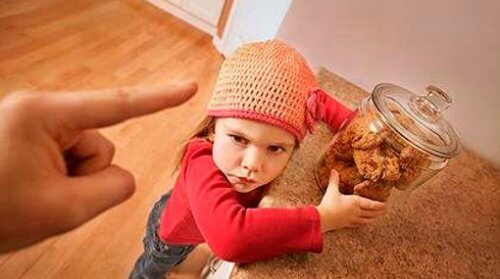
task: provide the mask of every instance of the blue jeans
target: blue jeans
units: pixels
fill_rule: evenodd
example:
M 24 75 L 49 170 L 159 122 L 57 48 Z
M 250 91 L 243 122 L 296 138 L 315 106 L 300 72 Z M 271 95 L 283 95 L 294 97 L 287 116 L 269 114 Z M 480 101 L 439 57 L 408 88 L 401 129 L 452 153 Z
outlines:
M 131 279 L 144 279 L 163 278 L 172 269 L 183 261 L 194 248 L 194 245 L 176 245 L 164 243 L 159 239 L 157 232 L 160 220 L 160 216 L 170 196 L 169 192 L 160 198 L 155 204 L 149 215 L 146 231 L 146 235 L 143 240 L 144 246 L 144 250 L 142 254 L 136 262 L 134 268 L 129 277 Z

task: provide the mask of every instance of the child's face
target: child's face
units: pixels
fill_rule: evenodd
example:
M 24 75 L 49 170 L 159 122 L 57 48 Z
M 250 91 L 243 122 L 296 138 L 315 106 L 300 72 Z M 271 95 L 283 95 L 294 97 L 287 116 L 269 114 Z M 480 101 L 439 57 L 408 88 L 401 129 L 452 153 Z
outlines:
M 294 136 L 285 130 L 262 122 L 236 118 L 220 118 L 216 120 L 213 150 L 213 156 L 216 165 L 224 174 L 236 191 L 244 193 L 249 192 L 270 182 L 281 174 L 292 154 L 295 144 L 295 140 Z

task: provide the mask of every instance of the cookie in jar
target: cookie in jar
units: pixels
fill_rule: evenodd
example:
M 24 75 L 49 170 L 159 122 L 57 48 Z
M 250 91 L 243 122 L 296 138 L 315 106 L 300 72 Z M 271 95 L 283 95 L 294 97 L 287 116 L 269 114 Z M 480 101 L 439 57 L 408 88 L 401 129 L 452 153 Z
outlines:
M 334 168 L 339 174 L 339 191 L 344 194 L 354 194 L 379 201 L 387 201 L 394 190 L 413 190 L 427 181 L 446 166 L 451 158 L 457 155 L 459 151 L 459 140 L 451 125 L 442 117 L 442 112 L 450 106 L 451 100 L 444 91 L 434 86 L 427 86 L 425 95 L 416 95 L 405 89 L 391 84 L 378 84 L 370 96 L 363 100 L 360 106 L 356 111 L 341 127 L 324 152 L 315 169 L 315 173 L 318 186 L 324 191 L 327 187 L 330 171 Z

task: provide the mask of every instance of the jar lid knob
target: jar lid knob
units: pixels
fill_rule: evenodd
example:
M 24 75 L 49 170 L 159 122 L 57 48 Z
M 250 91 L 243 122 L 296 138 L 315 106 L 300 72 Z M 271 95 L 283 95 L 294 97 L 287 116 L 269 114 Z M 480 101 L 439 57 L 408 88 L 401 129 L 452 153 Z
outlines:
M 441 112 L 445 110 L 451 105 L 452 101 L 452 99 L 441 89 L 433 85 L 430 85 L 426 87 L 427 94 L 425 97 L 435 108 L 436 111 L 440 113 Z
M 428 93 L 424 96 L 415 96 L 411 99 L 410 106 L 413 110 L 415 112 L 431 122 L 438 121 L 441 117 L 441 112 L 447 109 L 452 103 L 452 99 L 441 89 L 433 85 L 428 85 L 425 90 Z

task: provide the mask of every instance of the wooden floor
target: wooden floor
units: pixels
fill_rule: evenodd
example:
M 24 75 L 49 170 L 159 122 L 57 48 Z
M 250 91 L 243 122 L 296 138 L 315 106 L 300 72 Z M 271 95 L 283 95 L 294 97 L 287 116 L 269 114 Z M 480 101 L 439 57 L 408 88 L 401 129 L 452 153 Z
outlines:
M 155 8 L 143 0 L 52 0 L 48 1 L 30 0 L 2 0 L 0 6 L 0 96 L 19 89 L 58 90 L 90 89 L 125 85 L 158 84 L 178 79 L 193 79 L 198 81 L 200 90 L 197 96 L 184 106 L 146 117 L 135 119 L 103 131 L 117 146 L 115 162 L 132 171 L 136 178 L 137 191 L 131 199 L 80 228 L 63 236 L 50 239 L 28 249 L 0 256 L 0 278 L 125 278 L 142 248 L 142 238 L 147 214 L 154 201 L 172 185 L 170 175 L 175 148 L 195 120 L 201 117 L 222 59 L 212 45 L 210 36 Z

